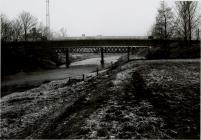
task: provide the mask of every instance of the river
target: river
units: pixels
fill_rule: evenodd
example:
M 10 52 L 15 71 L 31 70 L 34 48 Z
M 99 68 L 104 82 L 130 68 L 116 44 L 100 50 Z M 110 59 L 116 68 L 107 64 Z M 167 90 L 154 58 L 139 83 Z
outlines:
M 63 65 L 56 69 L 47 70 L 43 70 L 31 72 L 22 72 L 4 77 L 3 78 L 1 82 L 1 92 L 2 90 L 1 96 L 4 96 L 13 92 L 22 91 L 35 87 L 39 86 L 43 83 L 45 83 L 54 80 L 58 80 L 67 78 L 72 77 L 80 77 L 84 74 L 88 74 L 96 70 L 98 66 L 100 69 L 100 57 L 98 58 L 93 58 L 87 59 L 80 61 L 75 62 L 71 64 L 69 68 L 66 68 L 65 65 Z M 106 56 L 104 60 L 105 60 L 105 64 L 106 66 L 110 64 L 115 62 L 121 57 L 119 56 Z

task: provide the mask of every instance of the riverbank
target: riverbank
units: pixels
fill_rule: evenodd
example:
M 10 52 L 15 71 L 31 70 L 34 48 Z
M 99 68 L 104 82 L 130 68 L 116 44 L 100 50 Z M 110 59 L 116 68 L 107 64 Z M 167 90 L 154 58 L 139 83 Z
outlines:
M 97 77 L 93 77 L 83 82 L 68 83 L 68 80 L 60 80 L 41 85 L 41 86 L 24 92 L 14 93 L 3 97 L 1 101 L 1 138 L 91 138 L 150 138 L 154 139 L 169 138 L 199 138 L 200 134 L 199 112 L 200 102 L 200 61 L 170 60 L 161 62 L 156 60 L 152 61 L 146 61 L 140 60 L 131 62 L 121 65 L 117 65 L 108 71 L 101 74 Z
M 2 78 L 1 85 L 1 96 L 4 96 L 9 94 L 13 92 L 21 92 L 32 88 L 37 87 L 44 83 L 47 83 L 54 80 L 68 79 L 69 77 L 74 78 L 82 78 L 83 74 L 85 75 L 97 70 L 98 69 L 96 68 L 101 69 L 100 60 L 100 58 L 96 58 L 99 56 L 91 55 L 91 58 L 85 59 L 81 61 L 77 61 L 71 64 L 70 68 L 66 68 L 64 64 L 59 68 L 56 69 L 44 70 L 29 72 L 21 72 L 14 75 L 5 76 Z M 111 65 L 111 63 L 115 63 L 120 57 L 120 55 L 114 55 L 110 56 L 106 56 L 105 59 L 105 67 L 107 67 Z

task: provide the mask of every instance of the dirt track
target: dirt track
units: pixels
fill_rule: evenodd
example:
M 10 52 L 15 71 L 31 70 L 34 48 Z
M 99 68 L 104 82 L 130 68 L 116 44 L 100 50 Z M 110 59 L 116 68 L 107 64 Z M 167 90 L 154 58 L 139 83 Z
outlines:
M 200 71 L 199 66 L 200 62 L 175 62 L 133 61 L 117 67 L 105 73 L 99 75 L 99 78 L 92 78 L 84 82 L 78 82 L 74 84 L 69 84 L 67 80 L 57 81 L 42 85 L 38 88 L 33 89 L 22 93 L 16 93 L 3 97 L 1 101 L 1 138 L 199 138 L 200 126 L 199 120 L 200 94 Z

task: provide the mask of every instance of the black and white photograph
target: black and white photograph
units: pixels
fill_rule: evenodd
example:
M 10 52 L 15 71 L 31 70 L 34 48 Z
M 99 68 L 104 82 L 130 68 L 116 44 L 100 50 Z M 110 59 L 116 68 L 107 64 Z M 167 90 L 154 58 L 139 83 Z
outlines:
M 201 98 L 200 93 L 201 43 L 201 2 L 197 0 L 92 0 L 0 0 L 0 48 L 1 70 L 0 115 L 0 139 L 7 139 L 200 139 L 200 107 Z

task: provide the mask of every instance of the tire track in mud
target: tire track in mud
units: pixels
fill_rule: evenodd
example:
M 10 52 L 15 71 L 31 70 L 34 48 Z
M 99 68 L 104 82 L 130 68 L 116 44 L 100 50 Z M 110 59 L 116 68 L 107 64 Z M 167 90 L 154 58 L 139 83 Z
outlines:
M 129 76 L 130 80 L 129 79 L 127 86 L 124 82 L 124 89 L 118 91 L 118 89 L 113 91 L 109 89 L 114 86 L 112 82 L 115 78 L 118 72 L 123 71 L 116 68 L 108 75 L 104 74 L 100 74 L 98 78 L 93 78 L 85 82 L 83 86 L 82 90 L 75 88 L 74 92 L 79 93 L 77 98 L 68 104 L 64 102 L 60 107 L 53 111 L 49 114 L 47 114 L 39 120 L 37 120 L 37 123 L 30 127 L 32 131 L 29 131 L 29 127 L 25 128 L 23 133 L 16 138 L 38 138 L 36 139 L 47 138 L 45 139 L 52 138 L 56 139 L 63 138 L 88 138 L 89 134 L 89 129 L 82 129 L 83 126 L 86 126 L 86 120 L 93 114 L 98 115 L 95 113 L 98 109 L 102 109 L 106 106 L 109 108 L 106 112 L 105 118 L 101 121 L 110 123 L 115 120 L 125 129 L 121 129 L 121 134 L 114 138 L 131 138 L 137 136 L 137 138 L 163 138 L 163 136 L 159 133 L 164 133 L 165 134 L 164 138 L 184 138 L 188 137 L 180 131 L 175 131 L 181 126 L 185 126 L 187 125 L 184 121 L 179 122 L 180 120 L 186 118 L 181 115 L 187 115 L 188 117 L 188 113 L 191 113 L 192 117 L 197 115 L 198 110 L 189 110 L 189 104 L 185 105 L 188 101 L 189 97 L 184 99 L 179 106 L 173 96 L 165 94 L 163 90 L 158 94 L 154 93 L 153 88 L 157 88 L 155 84 L 154 87 L 149 87 L 146 82 L 143 69 L 144 69 L 148 68 L 144 66 L 140 70 L 136 65 L 137 69 L 130 68 L 132 72 L 132 76 Z M 132 110 L 134 115 L 133 119 L 138 117 L 134 122 L 130 124 L 130 119 L 124 115 L 132 112 L 129 111 Z M 194 138 L 197 134 L 197 129 L 194 133 L 187 133 L 191 135 L 190 138 Z M 162 120 L 157 121 L 148 120 L 152 117 L 155 119 L 162 118 Z M 100 130 L 101 133 L 106 134 L 105 130 L 110 131 L 104 128 Z M 142 103 L 147 104 L 151 108 L 146 108 Z M 160 126 L 161 122 L 165 121 L 165 126 Z M 140 116 L 145 119 L 138 120 Z M 149 66 L 148 71 L 153 70 Z M 152 125 L 154 129 L 154 133 L 152 133 Z M 194 101 L 196 96 L 190 100 Z M 150 112 L 155 114 L 153 115 L 149 115 Z M 118 102 L 114 105 L 114 100 Z M 125 121 L 130 125 L 124 124 Z M 178 128 L 177 124 L 181 125 Z M 136 129 L 141 128 L 141 131 Z M 137 124 L 140 126 L 133 126 Z M 125 108 L 126 105 L 129 108 Z M 183 113 L 182 110 L 186 110 Z M 199 115 L 197 119 L 199 121 Z M 157 132 L 155 132 L 156 127 Z M 161 127 L 163 129 L 160 131 Z
M 195 105 L 198 100 L 195 96 L 196 95 L 186 96 L 183 95 L 182 99 L 183 98 L 181 102 L 174 99 L 174 95 L 170 95 L 164 94 L 164 90 L 159 94 L 154 93 L 151 88 L 146 85 L 145 81 L 140 73 L 144 73 L 141 71 L 135 71 L 132 76 L 134 89 L 136 89 L 136 96 L 138 100 L 145 99 L 147 100 L 153 105 L 154 109 L 158 116 L 162 117 L 164 119 L 166 126 L 165 124 L 166 133 L 173 138 L 199 138 L 199 129 L 200 131 L 199 122 L 200 121 L 196 122 L 196 120 L 199 120 L 199 110 L 192 110 L 191 106 L 187 105 L 190 104 Z M 191 124 L 188 122 L 183 120 L 188 120 L 195 124 Z M 197 124 L 197 128 L 195 130 L 195 126 L 193 126 Z M 181 90 L 185 89 L 185 87 L 182 87 Z M 175 88 L 173 87 L 174 88 L 170 90 L 172 90 Z M 189 89 L 193 89 L 193 86 L 192 88 Z M 196 94 L 196 91 L 192 91 L 195 92 Z M 158 87 L 153 87 L 156 88 Z
M 112 77 L 105 77 L 107 78 L 100 77 L 100 79 L 95 79 L 91 81 L 87 81 L 89 85 L 86 84 L 86 90 L 80 92 L 84 92 L 81 97 L 80 97 L 75 101 L 70 104 L 65 105 L 60 108 L 59 110 L 54 113 L 43 123 L 38 128 L 34 133 L 27 137 L 28 138 L 71 138 L 77 136 L 79 132 L 79 136 L 83 133 L 81 129 L 80 129 L 86 118 L 97 109 L 106 102 L 107 102 L 108 98 L 107 94 L 108 94 L 106 89 L 110 87 L 110 82 Z
M 159 129 L 163 128 L 163 121 L 160 117 L 156 116 L 151 104 L 149 103 L 143 95 L 146 95 L 142 79 L 139 74 L 132 71 L 130 71 L 134 78 L 133 80 L 130 74 L 126 74 L 125 79 L 123 78 L 121 83 L 115 82 L 117 77 L 115 79 L 113 84 L 114 84 L 109 93 L 110 98 L 106 102 L 102 107 L 91 114 L 87 119 L 83 125 L 84 133 L 83 137 L 80 136 L 76 137 L 67 137 L 70 138 L 99 138 L 103 139 L 108 138 L 122 138 L 126 139 L 130 138 L 134 139 L 138 138 L 171 138 L 162 130 Z M 128 73 L 128 70 L 123 72 L 124 73 Z
M 82 126 L 84 126 L 86 121 L 92 113 L 93 114 L 98 108 L 102 108 L 107 104 L 111 97 L 111 93 L 113 95 L 109 89 L 112 85 L 111 84 L 112 78 L 113 80 L 119 70 L 115 70 L 115 72 L 109 77 L 97 79 L 93 80 L 87 84 L 86 85 L 85 90 L 81 97 L 79 97 L 76 101 L 61 108 L 61 110 L 57 111 L 47 119 L 47 121 L 41 125 L 35 133 L 28 137 L 26 138 L 47 138 L 45 139 L 52 138 L 58 139 L 61 138 L 81 138 L 85 137 L 89 130 L 84 130 L 83 131 Z M 131 99 L 129 95 L 122 95 L 115 97 L 118 100 L 133 100 L 132 102 L 136 104 L 136 105 L 140 104 L 140 101 L 148 99 L 150 99 L 152 95 L 148 89 L 147 89 L 143 79 L 142 78 L 138 72 L 134 72 L 132 75 L 131 86 L 133 87 L 126 87 L 125 86 L 126 90 L 132 91 L 135 95 L 135 99 Z M 122 133 L 120 137 L 125 138 L 121 136 L 127 133 Z M 108 119 L 108 115 L 106 115 L 106 119 Z M 132 105 L 131 103 L 129 106 Z M 123 110 L 125 109 L 124 107 Z

